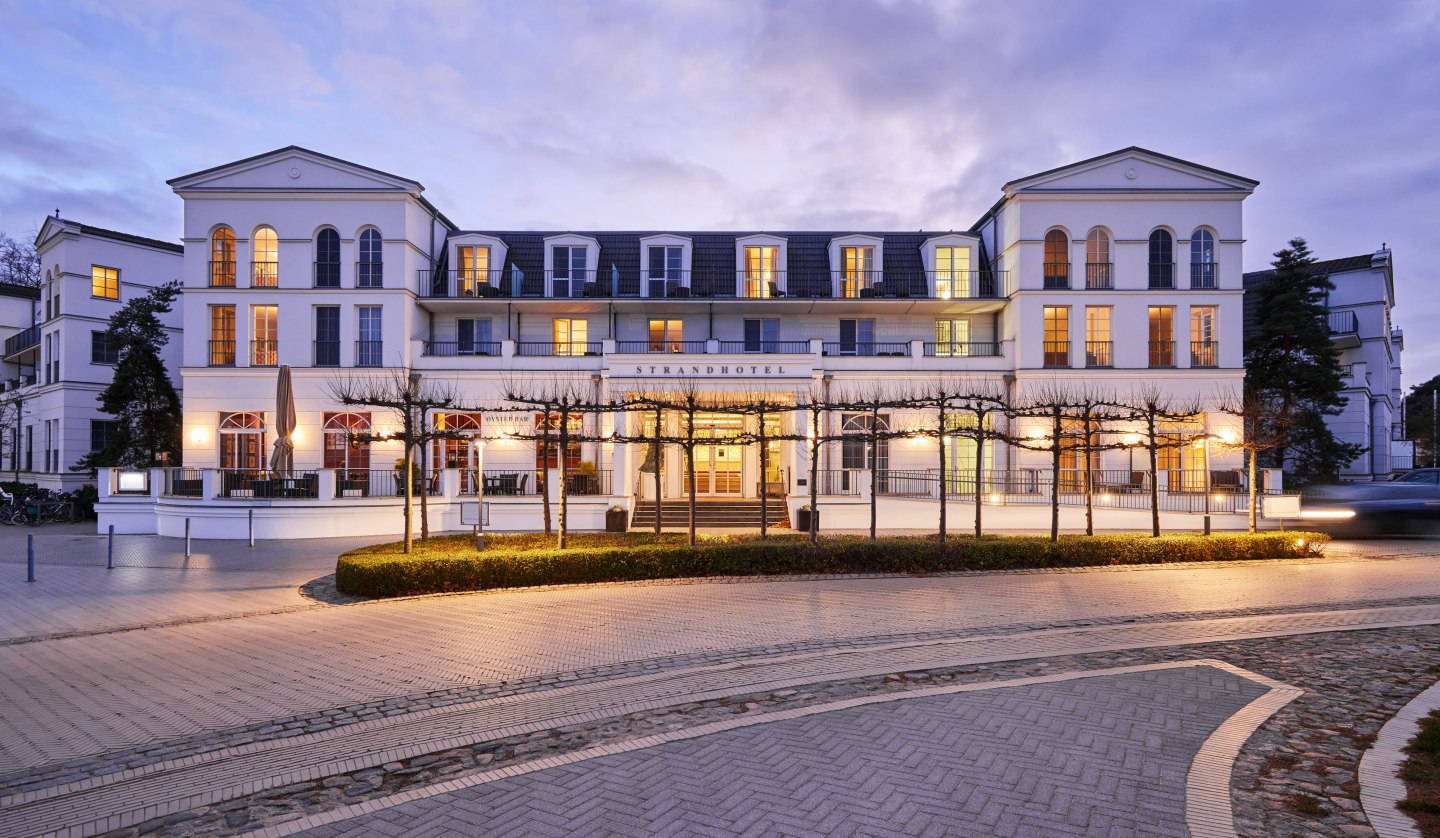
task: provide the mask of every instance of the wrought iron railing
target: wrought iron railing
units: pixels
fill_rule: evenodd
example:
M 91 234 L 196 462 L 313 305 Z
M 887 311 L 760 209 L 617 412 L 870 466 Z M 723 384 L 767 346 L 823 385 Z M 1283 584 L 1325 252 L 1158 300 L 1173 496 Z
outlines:
M 1043 366 L 1049 368 L 1070 367 L 1070 341 L 1050 341 L 1043 341 Z
M 236 287 L 236 262 L 232 260 L 209 261 L 209 287 Z
M 445 357 L 454 356 L 484 356 L 499 357 L 502 353 L 502 341 L 475 341 L 424 341 L 422 351 L 424 355 Z
M 1211 368 L 1218 367 L 1219 356 L 1218 341 L 1192 341 L 1191 367 L 1199 368 Z
M 1113 367 L 1113 341 L 1086 341 L 1086 368 L 1106 368 Z
M 924 342 L 923 347 L 923 354 L 927 357 L 997 357 L 1002 354 L 999 342 L 989 341 L 971 341 L 965 342 L 951 341 L 949 342 Z
M 252 350 L 250 360 L 250 366 L 262 367 L 278 366 L 278 340 L 251 340 Z
M 832 469 L 816 471 L 816 491 L 819 496 L 860 496 L 860 474 L 865 470 L 859 469 Z M 808 489 L 799 493 L 809 495 Z
M 218 469 L 217 473 L 218 481 L 217 489 L 220 497 L 231 498 L 308 499 L 318 498 L 318 473 L 314 471 L 299 471 L 283 474 L 263 469 Z
M 335 473 L 335 498 L 357 498 L 361 497 L 390 498 L 403 497 L 405 493 L 404 468 L 385 469 L 337 469 Z M 427 478 L 417 465 L 411 470 L 412 482 L 411 491 L 413 495 L 439 496 L 443 493 L 442 478 L 443 470 L 431 469 Z
M 776 340 L 743 340 L 741 341 L 719 341 L 719 352 L 724 353 L 747 354 L 809 354 L 811 350 L 810 341 Z
M 1149 347 L 1148 366 L 1154 368 L 1175 367 L 1175 340 L 1150 340 Z
M 826 342 L 822 344 L 823 354 L 827 356 L 854 357 L 884 357 L 909 356 L 911 346 L 909 342 L 842 342 Z
M 1101 263 L 1087 262 L 1086 267 L 1086 288 L 1094 290 L 1113 288 L 1113 264 L 1108 262 Z
M 208 342 L 209 355 L 208 366 L 217 367 L 232 367 L 236 365 L 236 342 L 233 338 L 228 340 L 212 340 Z
M 164 472 L 163 492 L 166 496 L 177 497 L 203 497 L 203 470 L 196 468 L 166 468 Z
M 1328 314 L 1328 325 L 1329 331 L 1332 335 L 1341 334 L 1358 334 L 1358 319 L 1355 311 L 1333 311 Z
M 1210 262 L 1203 263 L 1191 263 L 1190 268 L 1190 289 L 1217 289 L 1218 263 Z
M 705 354 L 707 342 L 703 340 L 695 341 L 673 340 L 644 340 L 642 341 L 616 341 L 616 349 L 617 353 L 630 353 L 634 354 L 651 353 L 690 354 Z
M 9 356 L 24 351 L 38 345 L 40 341 L 40 326 L 36 324 L 6 339 L 4 346 L 4 355 Z
M 377 261 L 361 261 L 356 263 L 356 288 L 381 288 L 384 284 L 384 277 L 383 262 Z
M 340 278 L 341 274 L 339 262 L 325 262 L 315 261 L 313 265 L 313 283 L 315 288 L 339 288 L 341 284 Z
M 1174 275 L 1175 266 L 1173 262 L 1150 262 L 1148 268 L 1148 288 L 1153 289 L 1171 289 L 1175 288 Z
M 1043 270 L 1043 283 L 1042 287 L 1046 290 L 1068 290 L 1070 286 L 1070 264 L 1066 262 L 1056 262 L 1052 263 L 1044 263 Z
M 378 367 L 383 366 L 383 341 L 377 340 L 356 340 L 355 367 Z
M 252 268 L 251 277 L 251 287 L 276 287 L 278 283 L 278 261 L 254 261 L 250 264 Z
M 314 367 L 340 367 L 340 341 L 320 341 L 316 340 L 314 344 Z
M 603 341 L 545 341 L 541 342 L 516 342 L 516 355 L 524 357 L 566 357 L 599 356 L 603 351 Z

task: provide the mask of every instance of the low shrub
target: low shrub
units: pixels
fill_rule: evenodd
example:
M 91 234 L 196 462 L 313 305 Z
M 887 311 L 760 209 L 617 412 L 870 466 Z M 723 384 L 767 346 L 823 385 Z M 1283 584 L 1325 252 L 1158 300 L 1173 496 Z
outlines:
M 803 534 L 780 535 L 763 541 L 752 535 L 705 538 L 697 547 L 687 546 L 684 534 L 572 534 L 568 550 L 554 549 L 553 538 L 537 534 L 487 535 L 485 551 L 476 551 L 470 536 L 449 536 L 416 543 L 413 553 L 404 556 L 398 543 L 361 548 L 340 556 L 335 579 L 339 590 L 350 595 L 382 597 L 527 586 L 717 576 L 880 573 L 921 574 L 962 571 L 1296 558 L 1320 554 L 1329 537 L 1318 533 L 1277 532 L 1217 534 L 1207 537 L 1185 533 L 1154 538 L 1139 534 L 1064 536 L 1057 542 L 1033 536 L 993 536 L 978 540 L 953 537 L 942 544 L 936 537 L 896 537 L 871 541 L 859 536 L 830 536 L 811 546 Z

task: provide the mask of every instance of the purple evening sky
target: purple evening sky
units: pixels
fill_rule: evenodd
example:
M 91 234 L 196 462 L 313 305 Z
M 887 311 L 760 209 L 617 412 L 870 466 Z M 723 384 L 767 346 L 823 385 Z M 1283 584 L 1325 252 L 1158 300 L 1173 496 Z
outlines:
M 420 180 L 436 205 L 465 227 L 617 229 L 945 229 L 969 227 L 1012 178 L 1134 144 L 1261 180 L 1246 208 L 1246 270 L 1263 268 L 1291 236 L 1305 236 L 1321 259 L 1371 252 L 1387 241 L 1394 250 L 1407 387 L 1440 372 L 1440 296 L 1422 291 L 1440 258 L 1440 5 L 1435 2 L 1099 2 L 919 2 L 684 0 L 669 2 L 234 2 L 163 0 L 47 2 L 0 0 L 0 231 L 28 236 L 56 206 L 69 218 L 164 239 L 178 239 L 181 206 L 164 179 L 294 143 Z

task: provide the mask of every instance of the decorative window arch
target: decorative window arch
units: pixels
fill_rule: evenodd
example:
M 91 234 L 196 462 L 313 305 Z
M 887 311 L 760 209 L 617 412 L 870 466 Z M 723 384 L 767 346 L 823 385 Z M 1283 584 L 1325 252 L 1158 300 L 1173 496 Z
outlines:
M 1064 230 L 1056 228 L 1047 232 L 1044 241 L 1044 287 L 1048 289 L 1068 289 L 1070 284 L 1069 277 L 1070 269 L 1069 236 Z
M 335 412 L 324 414 L 322 427 L 323 441 L 323 468 L 367 471 L 370 467 L 370 442 L 360 442 L 353 447 L 349 443 L 351 434 L 368 434 L 371 429 L 371 414 L 367 412 Z
M 1153 288 L 1174 288 L 1174 237 L 1167 229 L 1159 228 L 1151 233 L 1149 239 L 1149 259 L 1148 268 L 1149 272 L 1148 287 Z
M 1108 232 L 1102 228 L 1096 227 L 1089 231 L 1086 241 L 1086 287 L 1092 289 L 1103 289 L 1113 287 L 1112 276 L 1112 261 L 1111 238 Z
M 211 240 L 210 273 L 209 283 L 211 287 L 234 287 L 236 274 L 236 248 L 234 231 L 229 226 L 220 226 L 212 233 Z
M 314 285 L 318 288 L 340 288 L 340 235 L 334 228 L 326 227 L 318 231 L 315 241 Z
M 1190 245 L 1191 257 L 1191 288 L 1217 288 L 1217 276 L 1215 254 L 1215 238 L 1213 233 L 1205 228 L 1197 228 L 1191 235 Z
M 252 471 L 262 470 L 265 466 L 265 443 L 266 431 L 264 414 L 260 412 L 221 412 L 218 431 L 221 469 Z
M 274 229 L 268 226 L 257 227 L 252 239 L 252 287 L 274 287 L 278 285 L 278 237 Z
M 435 429 L 446 431 L 458 435 L 435 440 L 433 458 L 434 468 L 460 469 L 460 487 L 463 494 L 473 492 L 476 484 L 472 471 L 477 468 L 478 460 L 472 440 L 480 436 L 484 416 L 479 413 L 435 413 L 432 418 Z
M 383 287 L 383 238 L 377 229 L 370 227 L 362 230 L 359 236 L 359 251 L 357 287 L 366 288 L 376 288 Z

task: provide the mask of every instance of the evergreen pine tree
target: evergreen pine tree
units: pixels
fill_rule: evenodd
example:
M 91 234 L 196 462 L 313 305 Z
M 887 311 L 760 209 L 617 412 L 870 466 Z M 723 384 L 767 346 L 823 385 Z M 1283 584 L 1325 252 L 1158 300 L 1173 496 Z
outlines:
M 169 339 L 158 316 L 168 312 L 181 291 L 177 281 L 155 287 L 148 295 L 130 300 L 110 318 L 105 337 L 119 353 L 112 383 L 98 396 L 102 409 L 116 418 L 116 432 L 107 448 L 81 459 L 80 465 L 143 468 L 157 464 L 165 452 L 171 465 L 180 464 L 181 403 L 159 353 Z
M 1273 409 L 1283 442 L 1269 453 L 1272 463 L 1286 466 L 1293 478 L 1303 483 L 1338 478 L 1339 470 L 1366 450 L 1362 446 L 1339 441 L 1325 424 L 1325 417 L 1340 414 L 1348 400 L 1340 394 L 1343 386 L 1338 353 L 1330 338 L 1326 293 L 1335 287 L 1327 276 L 1313 272 L 1314 259 L 1304 238 L 1294 238 L 1287 248 L 1275 253 L 1274 272 L 1255 287 L 1257 328 L 1247 349 L 1247 389 L 1260 395 Z
M 1434 459 L 1436 441 L 1434 437 L 1435 426 L 1434 405 L 1434 393 L 1440 386 L 1440 374 L 1424 383 L 1412 386 L 1410 393 L 1405 396 L 1405 420 L 1409 438 L 1414 441 L 1414 467 L 1429 467 Z

